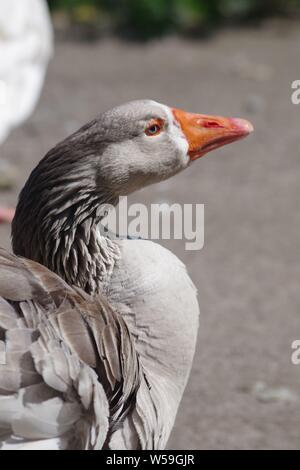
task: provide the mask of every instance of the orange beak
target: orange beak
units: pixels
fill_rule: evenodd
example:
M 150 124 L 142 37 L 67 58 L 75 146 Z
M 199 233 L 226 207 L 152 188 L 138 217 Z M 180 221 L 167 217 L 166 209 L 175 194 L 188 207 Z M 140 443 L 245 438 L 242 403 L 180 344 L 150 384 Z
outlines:
M 253 127 L 251 123 L 244 119 L 230 118 L 189 113 L 179 109 L 173 108 L 172 111 L 184 134 L 188 142 L 189 146 L 188 152 L 191 160 L 194 160 L 200 157 L 212 150 L 240 139 L 246 136 L 253 131 Z

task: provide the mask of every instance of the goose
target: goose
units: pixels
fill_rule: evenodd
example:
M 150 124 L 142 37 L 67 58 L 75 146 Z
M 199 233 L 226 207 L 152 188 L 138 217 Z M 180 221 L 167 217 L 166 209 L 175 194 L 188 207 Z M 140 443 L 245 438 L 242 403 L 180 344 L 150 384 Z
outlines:
M 0 15 L 0 139 L 0 145 L 4 142 L 11 130 L 22 124 L 30 115 L 33 111 L 40 95 L 48 63 L 53 51 L 53 31 L 46 0 L 1 0 Z M 0 223 L 11 223 L 13 215 L 13 209 L 0 206 Z
M 246 120 L 190 113 L 149 100 L 138 100 L 121 105 L 103 113 L 50 150 L 33 171 L 21 192 L 12 226 L 13 255 L 0 249 L 0 324 L 2 351 L 0 370 L 0 433 L 3 449 L 162 449 L 166 446 L 189 375 L 196 345 L 199 311 L 196 289 L 179 259 L 165 248 L 149 240 L 108 237 L 98 229 L 103 213 L 98 209 L 104 204 L 117 205 L 119 197 L 168 178 L 187 168 L 209 151 L 247 136 L 254 128 Z

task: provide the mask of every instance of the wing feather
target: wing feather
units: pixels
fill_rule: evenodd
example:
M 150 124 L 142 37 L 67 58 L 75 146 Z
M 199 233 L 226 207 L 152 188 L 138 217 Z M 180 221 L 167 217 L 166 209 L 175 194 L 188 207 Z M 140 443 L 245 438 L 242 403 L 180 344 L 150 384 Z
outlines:
M 0 433 L 4 449 L 8 442 L 16 442 L 16 447 L 25 445 L 32 439 L 38 442 L 43 439 L 65 448 L 80 449 L 96 449 L 107 448 L 114 433 L 123 426 L 124 421 L 135 408 L 137 394 L 143 380 L 143 376 L 133 338 L 124 319 L 114 310 L 102 296 L 92 298 L 77 288 L 70 287 L 55 274 L 37 263 L 14 256 L 0 248 L 0 338 L 5 344 L 5 363 L 0 363 Z

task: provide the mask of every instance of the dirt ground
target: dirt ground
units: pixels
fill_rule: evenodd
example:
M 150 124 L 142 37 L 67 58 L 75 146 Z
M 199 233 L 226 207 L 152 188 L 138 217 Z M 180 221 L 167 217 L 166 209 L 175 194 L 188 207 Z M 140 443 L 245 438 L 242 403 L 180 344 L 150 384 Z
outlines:
M 198 346 L 190 379 L 169 444 L 172 449 L 296 449 L 300 447 L 300 367 L 291 364 L 291 342 L 300 338 L 299 304 L 300 298 L 300 241 L 299 181 L 300 177 L 299 142 L 300 107 L 291 103 L 291 82 L 300 78 L 299 58 L 300 26 L 286 23 L 270 23 L 259 29 L 224 31 L 205 41 L 188 41 L 170 38 L 141 45 L 106 39 L 95 43 L 58 42 L 38 108 L 29 121 L 21 128 L 13 132 L 1 150 L 1 157 L 13 162 L 18 168 L 17 187 L 12 191 L 0 193 L 0 203 L 15 204 L 17 195 L 29 172 L 50 147 L 101 111 L 131 99 L 148 98 L 196 112 L 244 117 L 252 121 L 256 131 L 249 139 L 209 154 L 190 169 L 170 180 L 136 194 L 131 200 L 143 202 L 196 202 L 205 204 L 205 247 L 199 252 L 185 251 L 183 241 L 174 241 L 167 244 L 185 263 L 199 291 L 201 318 Z M 9 227 L 0 226 L 0 245 L 9 248 Z

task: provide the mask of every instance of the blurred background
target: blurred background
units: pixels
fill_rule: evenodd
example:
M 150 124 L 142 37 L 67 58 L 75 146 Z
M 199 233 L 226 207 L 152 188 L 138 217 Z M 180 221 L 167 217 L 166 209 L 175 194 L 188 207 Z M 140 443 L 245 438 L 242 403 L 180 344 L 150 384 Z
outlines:
M 169 444 L 172 449 L 294 449 L 300 448 L 300 367 L 291 364 L 291 342 L 300 338 L 300 281 L 299 146 L 300 105 L 291 104 L 292 82 L 300 78 L 299 54 L 300 46 L 300 0 L 293 0 L 49 0 L 49 4 L 54 31 L 55 45 L 39 103 L 27 121 L 11 132 L 0 148 L 0 205 L 14 207 L 20 190 L 33 167 L 52 146 L 99 113 L 113 106 L 133 99 L 148 98 L 196 112 L 248 118 L 253 124 L 256 132 L 246 140 L 207 155 L 190 169 L 170 180 L 135 194 L 130 200 L 140 202 L 205 203 L 205 246 L 200 252 L 185 251 L 183 242 L 179 240 L 163 243 L 185 262 L 198 291 L 201 314 L 199 341 L 192 372 Z M 10 226 L 1 224 L 0 229 L 0 245 L 10 249 Z M 48 24 L 47 45 L 41 63 L 45 70 L 51 52 L 51 33 Z M 8 44 L 0 27 L 0 47 Z M 6 0 L 0 0 L 0 20 L 4 4 Z M 11 109 L 18 109 L 19 99 Z M 22 90 L 22 80 L 16 87 Z

